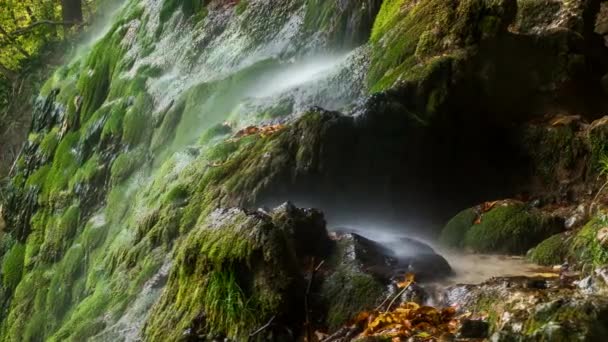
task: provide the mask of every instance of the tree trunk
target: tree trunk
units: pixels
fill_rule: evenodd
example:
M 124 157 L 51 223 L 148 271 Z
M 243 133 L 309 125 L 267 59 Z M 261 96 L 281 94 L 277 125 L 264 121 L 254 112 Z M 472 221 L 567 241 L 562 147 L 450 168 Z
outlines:
M 82 5 L 81 0 L 61 0 L 63 21 L 68 22 L 74 23 L 74 24 L 83 22 Z

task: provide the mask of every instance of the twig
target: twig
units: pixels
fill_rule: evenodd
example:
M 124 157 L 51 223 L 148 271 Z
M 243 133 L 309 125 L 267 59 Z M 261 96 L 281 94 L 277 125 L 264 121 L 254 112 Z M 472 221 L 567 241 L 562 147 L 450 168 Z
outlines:
M 387 311 L 390 310 L 390 309 L 394 303 L 397 299 L 398 298 L 402 296 L 405 291 L 409 288 L 410 284 L 406 285 L 408 286 L 404 286 L 404 287 L 393 299 L 389 304 L 387 308 Z
M 384 305 L 391 297 L 389 296 L 387 296 L 382 303 L 375 308 L 374 311 L 379 311 Z
M 358 326 L 354 325 L 350 327 L 344 327 L 340 329 L 333 334 L 322 340 L 321 342 L 347 341 L 350 341 L 354 336 L 358 334 L 359 331 Z
M 313 256 L 312 263 L 313 268 L 311 272 L 310 277 L 308 281 L 307 287 L 305 295 L 305 324 L 306 328 L 307 340 L 310 341 L 311 339 L 310 328 L 309 305 L 308 299 L 310 294 L 311 289 L 315 274 L 322 266 L 326 260 L 322 260 L 315 268 L 314 265 L 315 260 Z
M 18 153 L 16 158 L 15 158 L 13 163 L 9 171 L 8 175 L 9 177 L 12 176 L 13 172 L 22 153 L 24 148 L 24 146 L 22 146 L 19 153 Z
M 43 25 L 60 26 L 85 25 L 85 22 L 73 21 L 60 21 L 44 20 L 40 20 L 26 27 L 18 29 L 7 34 L 11 37 L 19 36 L 27 33 L 35 28 L 35 27 Z
M 269 327 L 272 323 L 276 317 L 276 315 L 274 316 L 272 316 L 270 320 L 263 326 L 258 329 L 249 335 L 249 338 L 251 338 L 255 336 L 263 331 Z

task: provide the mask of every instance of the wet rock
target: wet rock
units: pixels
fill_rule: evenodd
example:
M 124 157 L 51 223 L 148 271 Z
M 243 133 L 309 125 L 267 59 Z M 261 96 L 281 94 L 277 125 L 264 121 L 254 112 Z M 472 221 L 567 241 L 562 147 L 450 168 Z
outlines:
M 335 236 L 335 247 L 327 263 L 328 274 L 323 278 L 319 290 L 320 306 L 326 307 L 324 321 L 330 328 L 335 329 L 342 325 L 361 311 L 370 310 L 376 307 L 382 299 L 390 282 L 389 278 L 396 262 L 394 255 L 390 250 L 375 242 L 353 233 L 345 233 Z
M 479 320 L 474 320 L 466 319 L 461 322 L 461 327 L 459 333 L 459 338 L 471 338 L 478 339 L 487 338 L 489 330 L 489 325 L 487 322 Z
M 286 202 L 270 212 L 274 224 L 287 232 L 291 240 L 294 242 L 296 254 L 301 258 L 305 256 L 326 256 L 329 252 L 331 248 L 331 244 L 326 227 L 324 216 L 319 210 L 313 209 L 300 209 L 296 207 L 290 202 Z

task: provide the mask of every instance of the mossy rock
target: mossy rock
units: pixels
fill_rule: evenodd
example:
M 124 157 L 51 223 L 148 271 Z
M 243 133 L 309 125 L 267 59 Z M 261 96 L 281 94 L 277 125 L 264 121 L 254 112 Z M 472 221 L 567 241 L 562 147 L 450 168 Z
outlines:
M 387 291 L 388 279 L 380 275 L 384 270 L 377 270 L 388 264 L 393 257 L 389 250 L 374 242 L 356 234 L 344 234 L 339 237 L 331 257 L 328 261 L 328 268 L 333 271 L 323 281 L 319 291 L 319 295 L 326 312 L 325 323 L 331 329 L 336 329 L 361 312 L 374 309 L 383 299 L 383 295 Z
M 558 233 L 563 230 L 563 222 L 559 219 L 546 214 L 523 203 L 512 201 L 500 201 L 494 207 L 485 213 L 481 213 L 481 208 L 473 208 L 465 210 L 448 222 L 441 235 L 440 241 L 447 246 L 464 248 L 475 252 L 490 253 L 523 254 L 551 235 Z
M 452 218 L 443 229 L 439 238 L 441 244 L 448 247 L 463 247 L 464 237 L 472 225 L 477 217 L 477 215 L 471 207 L 462 211 Z
M 248 213 L 240 209 L 219 209 L 213 212 L 190 232 L 179 247 L 173 268 L 163 294 L 149 318 L 143 334 L 150 340 L 179 340 L 185 336 L 220 336 L 235 340 L 246 340 L 251 333 L 274 317 L 275 324 L 255 338 L 262 340 L 271 335 L 282 336 L 285 330 L 279 326 L 294 328 L 293 323 L 302 321 L 304 280 L 299 270 L 300 257 L 296 252 L 306 254 L 316 252 L 307 245 L 308 251 L 299 248 L 296 239 L 308 231 L 308 237 L 315 236 L 322 241 L 327 239 L 324 222 L 319 213 L 301 210 L 287 204 L 269 213 L 258 212 Z
M 597 216 L 590 221 L 582 228 L 578 231 L 569 244 L 568 253 L 568 257 L 572 260 L 578 263 L 585 268 L 585 266 L 596 267 L 607 264 L 608 262 L 608 247 L 598 239 L 598 233 L 602 228 L 606 227 L 606 219 L 602 216 Z
M 568 236 L 562 233 L 563 234 L 556 234 L 546 239 L 538 245 L 528 252 L 527 258 L 531 261 L 538 264 L 548 266 L 557 265 L 563 263 L 567 256 L 568 252 Z

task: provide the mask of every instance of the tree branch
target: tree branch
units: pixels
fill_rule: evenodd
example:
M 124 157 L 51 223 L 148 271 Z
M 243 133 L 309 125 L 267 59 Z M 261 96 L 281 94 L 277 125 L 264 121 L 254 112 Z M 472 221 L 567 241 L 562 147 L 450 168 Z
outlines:
M 70 26 L 74 25 L 83 24 L 82 22 L 74 21 L 60 21 L 44 20 L 40 20 L 26 27 L 18 29 L 10 33 L 11 36 L 20 36 L 28 33 L 38 26 L 44 25 L 57 26 Z
M 30 58 L 31 56 L 24 48 L 13 38 L 11 34 L 9 34 L 0 24 L 0 34 L 4 35 L 19 51 L 22 54 L 27 58 Z

